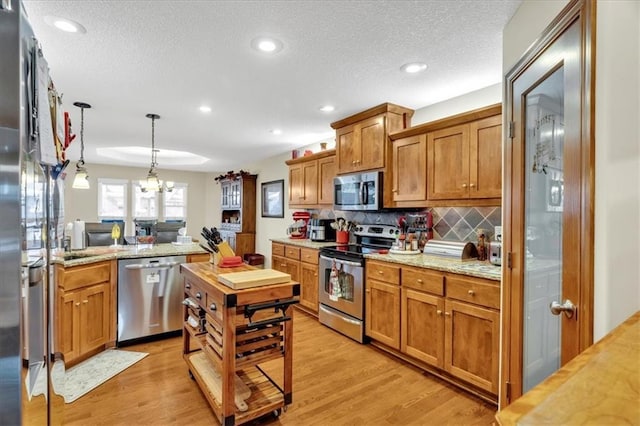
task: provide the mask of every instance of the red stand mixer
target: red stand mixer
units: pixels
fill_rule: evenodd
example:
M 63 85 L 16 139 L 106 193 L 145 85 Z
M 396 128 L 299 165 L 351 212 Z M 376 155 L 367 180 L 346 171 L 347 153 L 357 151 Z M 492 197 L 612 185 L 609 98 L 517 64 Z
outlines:
M 308 225 L 311 216 L 309 212 L 303 211 L 295 212 L 293 214 L 294 223 L 289 226 L 287 230 L 287 234 L 289 235 L 289 238 L 296 239 L 303 239 L 307 238 L 307 233 Z

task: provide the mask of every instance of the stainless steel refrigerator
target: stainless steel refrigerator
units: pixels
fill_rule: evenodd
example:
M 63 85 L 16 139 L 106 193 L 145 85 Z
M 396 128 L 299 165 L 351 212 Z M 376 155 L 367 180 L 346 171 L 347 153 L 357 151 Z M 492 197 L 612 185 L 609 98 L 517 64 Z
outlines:
M 63 218 L 61 206 L 63 185 L 51 176 L 58 174 L 55 146 L 51 146 L 53 132 L 48 104 L 46 63 L 19 0 L 0 0 L 0 425 L 20 425 L 61 424 L 64 402 L 59 393 L 64 385 L 64 362 L 56 353 L 54 345 L 54 283 L 51 256 Z

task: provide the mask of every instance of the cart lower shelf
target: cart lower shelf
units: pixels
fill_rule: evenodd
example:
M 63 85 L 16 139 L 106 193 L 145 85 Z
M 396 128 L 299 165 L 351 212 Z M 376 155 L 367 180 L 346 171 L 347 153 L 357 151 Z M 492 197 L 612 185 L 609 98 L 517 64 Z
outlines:
M 214 366 L 203 351 L 198 351 L 183 355 L 191 373 L 201 389 L 221 424 L 228 424 L 230 420 L 232 424 L 242 424 L 267 414 L 274 413 L 279 414 L 285 406 L 285 399 L 282 390 L 265 374 L 256 365 L 236 372 L 235 393 L 235 419 L 223 419 L 221 384 L 221 379 Z

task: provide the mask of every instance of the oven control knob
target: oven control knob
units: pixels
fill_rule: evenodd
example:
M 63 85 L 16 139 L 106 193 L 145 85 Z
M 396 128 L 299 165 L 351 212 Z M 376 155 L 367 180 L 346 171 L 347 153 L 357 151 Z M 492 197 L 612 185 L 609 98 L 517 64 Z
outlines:
M 362 232 L 363 230 L 364 229 L 360 226 L 359 225 L 356 229 L 357 232 Z

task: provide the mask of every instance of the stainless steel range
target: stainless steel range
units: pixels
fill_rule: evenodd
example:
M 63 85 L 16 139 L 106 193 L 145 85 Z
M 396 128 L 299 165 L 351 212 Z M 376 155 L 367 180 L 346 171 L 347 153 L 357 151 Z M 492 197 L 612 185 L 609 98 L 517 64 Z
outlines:
M 355 229 L 356 244 L 334 246 L 322 248 L 320 252 L 319 275 L 319 318 L 320 322 L 361 343 L 365 341 L 364 330 L 364 303 L 365 281 L 364 254 L 378 252 L 389 249 L 393 244 L 399 231 L 397 227 L 388 225 L 360 225 Z

